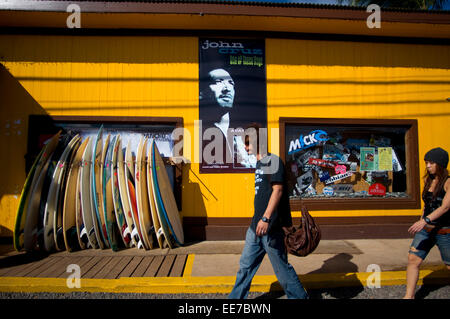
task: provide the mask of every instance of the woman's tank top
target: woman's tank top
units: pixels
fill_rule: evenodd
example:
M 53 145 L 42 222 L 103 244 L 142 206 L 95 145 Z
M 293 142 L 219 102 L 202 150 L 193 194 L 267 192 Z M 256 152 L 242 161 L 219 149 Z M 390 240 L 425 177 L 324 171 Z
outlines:
M 446 193 L 444 188 L 437 194 L 436 198 L 433 199 L 433 193 L 428 191 L 423 194 L 422 198 L 424 202 L 425 207 L 424 208 L 424 216 L 427 216 L 432 213 L 435 209 L 439 208 L 442 204 L 443 199 Z M 440 227 L 450 227 L 450 211 L 446 211 L 442 216 L 437 219 L 433 221 L 433 224 Z

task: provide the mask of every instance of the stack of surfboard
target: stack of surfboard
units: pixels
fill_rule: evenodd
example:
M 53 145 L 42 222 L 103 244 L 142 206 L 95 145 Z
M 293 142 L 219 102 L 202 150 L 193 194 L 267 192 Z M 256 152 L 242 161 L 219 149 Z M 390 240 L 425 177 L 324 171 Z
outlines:
M 14 233 L 14 248 L 19 251 L 23 249 L 30 251 L 43 250 L 48 252 L 64 250 L 72 251 L 90 248 L 111 249 L 115 251 L 121 248 L 135 247 L 148 249 L 180 246 L 184 244 L 184 235 L 180 216 L 164 163 L 154 140 L 141 136 L 135 158 L 131 148 L 131 140 L 123 150 L 121 136 L 108 134 L 103 142 L 103 126 L 95 137 L 87 137 L 83 140 L 79 135 L 68 134 L 62 135 L 60 131 L 48 141 L 36 159 L 26 179 L 19 202 Z

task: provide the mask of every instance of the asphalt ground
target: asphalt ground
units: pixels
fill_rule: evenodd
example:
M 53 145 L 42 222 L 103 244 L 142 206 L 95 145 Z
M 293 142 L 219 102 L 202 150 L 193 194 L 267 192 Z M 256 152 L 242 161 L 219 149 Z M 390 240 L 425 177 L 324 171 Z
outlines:
M 156 294 L 134 293 L 89 293 L 85 292 L 57 293 L 44 292 L 40 293 L 0 293 L 0 299 L 76 299 L 80 300 L 85 299 L 124 299 L 128 300 L 149 299 L 177 299 L 181 300 L 192 299 L 227 299 L 227 294 L 188 294 L 184 293 L 180 294 Z M 406 287 L 405 285 L 399 285 L 397 286 L 383 286 L 379 288 L 357 287 L 349 287 L 314 289 L 307 290 L 311 299 L 317 299 L 321 300 L 332 299 L 402 299 L 404 295 Z M 423 285 L 416 288 L 416 299 L 439 299 L 441 300 L 450 299 L 450 285 Z M 248 296 L 248 300 L 266 300 L 285 299 L 286 297 L 282 291 L 276 291 L 267 293 L 259 292 L 250 292 Z

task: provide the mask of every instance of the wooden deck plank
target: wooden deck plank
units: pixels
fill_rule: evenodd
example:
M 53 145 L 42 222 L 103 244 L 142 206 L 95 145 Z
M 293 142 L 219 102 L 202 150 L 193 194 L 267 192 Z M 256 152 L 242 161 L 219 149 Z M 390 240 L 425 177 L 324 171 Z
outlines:
M 75 264 L 79 266 L 81 271 L 85 268 L 83 267 L 94 257 L 86 256 L 81 256 L 73 257 L 71 256 L 67 262 L 63 271 L 57 275 L 57 278 L 64 278 L 68 277 L 69 273 L 67 273 L 67 266 L 73 264 Z
M 143 277 L 146 271 L 152 262 L 155 257 L 156 256 L 148 256 L 144 257 L 138 266 L 132 274 L 131 277 Z
M 161 265 L 164 260 L 164 256 L 160 255 L 159 256 L 155 256 L 155 257 L 152 261 L 147 270 L 144 272 L 143 277 L 155 277 Z
M 57 275 L 59 275 L 62 269 L 66 270 L 66 269 L 65 265 L 69 258 L 67 257 L 56 257 L 60 259 L 59 261 L 54 264 L 50 267 L 49 267 L 39 275 L 39 277 L 52 278 L 57 278 Z
M 126 268 L 129 263 L 133 258 L 132 256 L 122 256 L 120 260 L 105 276 L 106 279 L 114 279 L 118 278 L 120 273 Z
M 112 257 L 112 259 L 96 274 L 95 278 L 107 278 L 107 276 L 116 266 L 119 263 L 125 258 L 130 258 L 128 257 Z
M 50 258 L 45 258 L 42 263 L 41 263 L 30 272 L 23 276 L 28 277 L 39 277 L 41 273 L 45 271 L 50 267 L 52 266 L 60 260 L 59 257 L 48 257 Z
M 100 257 L 100 258 L 99 262 L 95 265 L 87 272 L 83 278 L 96 278 L 97 273 L 98 273 L 111 261 L 113 257 Z
M 168 277 L 169 274 L 175 259 L 176 255 L 169 255 L 165 256 L 164 260 L 159 270 L 156 275 L 156 277 Z
M 95 256 L 97 257 L 92 257 L 85 265 L 81 270 L 81 278 L 87 278 L 86 275 L 93 267 L 101 261 L 103 257 Z
M 183 274 L 183 272 L 187 258 L 187 255 L 176 255 L 176 258 L 172 267 L 169 277 L 181 277 Z
M 116 278 L 121 277 L 131 277 L 131 276 L 137 268 L 144 258 L 145 257 L 138 256 L 134 256 L 127 265 L 123 268 L 121 272 L 116 275 Z
M 0 270 L 0 276 L 5 277 L 11 276 L 15 276 L 17 272 L 18 273 L 25 272 L 35 267 L 38 262 L 43 262 L 43 258 L 39 259 L 35 257 L 27 256 L 16 257 L 11 257 L 15 260 L 10 259 L 8 260 L 2 260 L 5 267 Z

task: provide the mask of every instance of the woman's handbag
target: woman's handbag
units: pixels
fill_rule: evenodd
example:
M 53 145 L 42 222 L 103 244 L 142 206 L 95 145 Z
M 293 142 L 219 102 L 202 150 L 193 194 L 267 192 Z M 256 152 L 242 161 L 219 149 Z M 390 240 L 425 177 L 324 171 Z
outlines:
M 301 223 L 298 228 L 294 226 L 288 227 L 283 227 L 285 235 L 285 245 L 287 249 L 288 253 L 297 256 L 306 256 L 314 251 L 318 245 L 320 241 L 321 237 L 321 231 L 317 224 L 309 213 L 305 205 L 303 203 L 301 211 L 302 211 Z

